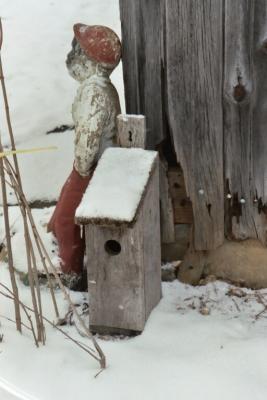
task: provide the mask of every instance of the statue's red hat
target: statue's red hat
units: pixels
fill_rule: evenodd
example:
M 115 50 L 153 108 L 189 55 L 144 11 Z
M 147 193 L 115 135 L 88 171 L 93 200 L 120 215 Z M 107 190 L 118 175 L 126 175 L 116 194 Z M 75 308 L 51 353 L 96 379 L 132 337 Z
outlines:
M 99 63 L 107 68 L 114 68 L 119 63 L 121 56 L 121 45 L 120 40 L 113 30 L 107 27 L 98 25 L 90 26 L 80 23 L 76 23 L 73 28 L 75 37 L 79 43 L 81 47 L 89 58 Z

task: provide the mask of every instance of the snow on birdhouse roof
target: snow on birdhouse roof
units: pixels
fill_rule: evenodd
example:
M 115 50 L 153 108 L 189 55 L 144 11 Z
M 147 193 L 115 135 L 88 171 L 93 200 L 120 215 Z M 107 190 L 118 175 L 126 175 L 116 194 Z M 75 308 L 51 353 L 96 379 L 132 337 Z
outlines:
M 145 150 L 138 148 L 110 148 L 105 151 L 100 160 L 92 178 L 79 206 L 76 211 L 76 221 L 81 224 L 92 223 L 104 224 L 121 223 L 129 223 L 133 221 L 155 163 L 157 152 Z

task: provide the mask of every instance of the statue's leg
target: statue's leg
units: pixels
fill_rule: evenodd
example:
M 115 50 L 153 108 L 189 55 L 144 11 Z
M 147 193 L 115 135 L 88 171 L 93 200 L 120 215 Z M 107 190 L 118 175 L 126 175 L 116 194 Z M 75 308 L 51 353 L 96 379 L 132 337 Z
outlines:
M 74 221 L 75 216 L 75 212 L 87 187 L 91 177 L 90 176 L 84 177 L 80 176 L 74 168 L 63 187 L 60 197 L 53 215 L 49 223 L 49 227 L 56 237 L 58 242 L 59 250 L 59 255 L 61 259 L 61 264 L 62 272 L 66 274 L 76 273 L 81 275 L 83 268 L 83 260 L 85 248 L 85 240 L 81 233 L 80 226 L 76 225 Z

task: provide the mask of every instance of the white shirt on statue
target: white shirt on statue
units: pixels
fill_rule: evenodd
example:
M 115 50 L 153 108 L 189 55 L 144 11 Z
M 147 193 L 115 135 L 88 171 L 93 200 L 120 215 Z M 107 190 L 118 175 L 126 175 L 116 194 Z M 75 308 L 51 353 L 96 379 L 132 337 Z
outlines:
M 108 76 L 100 76 L 96 74 L 83 81 L 77 92 L 72 108 L 72 114 L 75 127 L 75 149 L 74 153 L 75 157 L 74 166 L 81 176 L 89 176 L 91 169 L 99 159 L 106 148 L 116 145 L 116 135 L 117 131 L 116 122 L 116 118 L 120 111 L 119 98 L 116 90 Z

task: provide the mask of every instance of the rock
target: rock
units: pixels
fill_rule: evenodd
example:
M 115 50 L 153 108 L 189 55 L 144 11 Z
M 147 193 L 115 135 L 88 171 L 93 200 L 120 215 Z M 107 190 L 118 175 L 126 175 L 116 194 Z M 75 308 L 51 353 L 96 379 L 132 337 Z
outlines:
M 226 295 L 231 296 L 239 297 L 239 298 L 247 296 L 246 295 L 246 294 L 242 289 L 235 287 L 231 288 L 230 288 L 226 294 Z
M 188 252 L 178 271 L 178 279 L 183 282 L 195 285 L 201 282 L 211 275 L 215 276 L 216 278 L 231 282 L 238 286 L 243 286 L 255 289 L 267 288 L 267 249 L 257 240 L 250 239 L 238 242 L 230 241 L 225 241 L 223 245 L 214 250 L 207 252 Z
M 202 277 L 204 268 L 205 266 L 205 260 L 203 256 L 202 252 L 193 252 L 193 254 L 190 250 L 186 255 L 180 266 L 177 277 L 181 282 L 188 283 L 193 285 L 197 285 Z
M 171 282 L 177 279 L 177 273 L 179 266 L 181 262 L 179 261 L 175 261 L 177 262 L 168 263 L 162 266 L 161 273 L 161 277 L 162 281 L 167 282 Z
M 207 285 L 208 283 L 215 282 L 217 279 L 215 275 L 209 275 L 205 278 L 201 279 L 200 278 L 199 285 Z
M 208 307 L 204 306 L 202 306 L 199 310 L 200 314 L 205 315 L 209 315 L 210 313 L 210 309 Z

